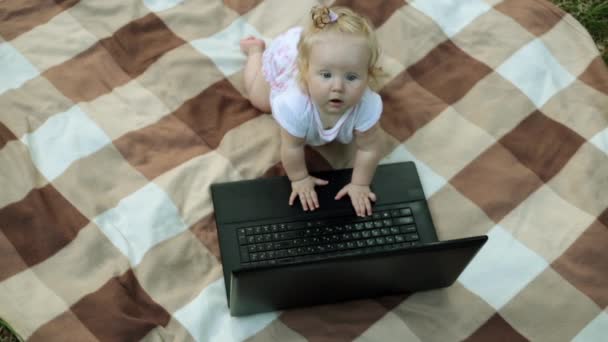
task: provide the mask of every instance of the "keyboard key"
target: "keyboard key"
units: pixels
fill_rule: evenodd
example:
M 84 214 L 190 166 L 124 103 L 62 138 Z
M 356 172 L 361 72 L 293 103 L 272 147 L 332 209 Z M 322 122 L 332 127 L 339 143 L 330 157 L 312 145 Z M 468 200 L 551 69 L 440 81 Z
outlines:
M 381 213 L 381 217 L 384 219 L 387 219 L 391 217 L 390 213 L 389 211 L 385 211 Z
M 406 241 L 415 241 L 419 239 L 419 238 L 418 234 L 414 233 L 412 234 L 407 234 L 405 237 Z
M 401 233 L 409 233 L 416 232 L 416 228 L 417 227 L 409 225 L 411 226 L 401 226 L 400 229 Z
M 400 214 L 403 215 L 411 215 L 412 213 L 411 209 L 409 208 L 403 208 L 399 210 Z
M 274 249 L 282 249 L 287 248 L 292 246 L 292 241 L 282 241 L 278 242 L 275 242 L 273 245 Z
M 393 219 L 394 224 L 400 225 L 401 224 L 410 224 L 414 222 L 413 217 L 409 217 L 410 216 L 406 217 L 400 217 Z
M 297 231 L 286 231 L 288 232 L 279 233 L 281 241 L 282 240 L 293 239 L 299 235 Z
M 286 230 L 291 230 L 300 229 L 308 226 L 306 222 L 291 222 L 293 223 L 288 223 L 286 226 Z M 309 221 L 308 223 L 310 223 Z
M 374 226 L 375 228 L 379 228 L 383 226 L 383 222 L 379 220 L 377 221 L 373 221 Z

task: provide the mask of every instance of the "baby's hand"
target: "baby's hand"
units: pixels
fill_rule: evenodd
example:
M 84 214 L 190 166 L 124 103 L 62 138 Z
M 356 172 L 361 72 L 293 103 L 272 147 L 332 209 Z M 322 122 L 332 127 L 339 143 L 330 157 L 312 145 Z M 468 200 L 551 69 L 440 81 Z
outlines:
M 299 197 L 301 203 L 304 211 L 311 210 L 311 211 L 319 207 L 318 197 L 314 189 L 315 185 L 324 185 L 328 184 L 328 181 L 313 177 L 309 175 L 305 178 L 301 180 L 292 182 L 292 191 L 289 200 L 289 206 L 293 205 L 295 198 Z
M 350 183 L 342 188 L 335 197 L 336 201 L 337 200 L 341 199 L 344 195 L 348 194 L 351 199 L 352 204 L 357 216 L 364 217 L 367 215 L 372 215 L 371 201 L 376 201 L 376 196 L 371 190 L 369 186 L 365 185 L 358 185 Z

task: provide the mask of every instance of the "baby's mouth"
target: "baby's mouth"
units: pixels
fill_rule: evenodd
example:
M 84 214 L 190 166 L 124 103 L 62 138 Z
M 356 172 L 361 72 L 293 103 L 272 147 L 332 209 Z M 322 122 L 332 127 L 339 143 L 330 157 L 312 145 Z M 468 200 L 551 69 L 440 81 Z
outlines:
M 330 99 L 329 103 L 330 101 L 330 103 L 335 105 L 342 104 L 343 102 L 342 100 L 338 99 Z

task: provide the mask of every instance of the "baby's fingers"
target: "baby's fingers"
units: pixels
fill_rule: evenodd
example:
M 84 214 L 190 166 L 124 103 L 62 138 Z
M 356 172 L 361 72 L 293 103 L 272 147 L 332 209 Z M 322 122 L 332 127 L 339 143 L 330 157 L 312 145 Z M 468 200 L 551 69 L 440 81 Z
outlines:
M 292 206 L 296 197 L 297 197 L 297 193 L 293 191 L 292 191 L 289 198 L 289 205 Z
M 351 198 L 351 202 L 355 211 L 355 212 L 358 217 L 362 217 L 363 216 L 362 211 L 362 207 L 359 199 L 352 197 Z
M 311 196 L 313 204 L 315 209 L 318 208 L 319 208 L 319 204 L 318 197 L 315 191 L 312 191 Z
M 368 196 L 371 201 L 375 202 L 377 198 L 376 199 L 376 195 L 372 192 L 370 192 Z
M 310 200 L 306 193 L 299 193 L 300 202 L 301 202 L 303 210 L 307 212 L 309 208 L 309 204 Z
M 345 187 L 343 188 L 336 194 L 335 199 L 338 200 L 342 198 L 343 196 L 347 194 L 347 188 Z
M 372 209 L 370 199 L 367 197 L 365 197 L 364 200 L 365 209 L 367 213 L 368 216 L 371 216 L 372 214 Z

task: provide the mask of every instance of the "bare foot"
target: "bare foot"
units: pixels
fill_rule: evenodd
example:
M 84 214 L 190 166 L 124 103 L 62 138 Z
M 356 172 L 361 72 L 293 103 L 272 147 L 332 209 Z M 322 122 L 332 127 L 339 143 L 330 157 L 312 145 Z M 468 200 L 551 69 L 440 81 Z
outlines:
M 242 52 L 246 55 L 263 52 L 265 48 L 265 42 L 262 40 L 252 36 L 250 36 L 240 41 L 240 48 Z

